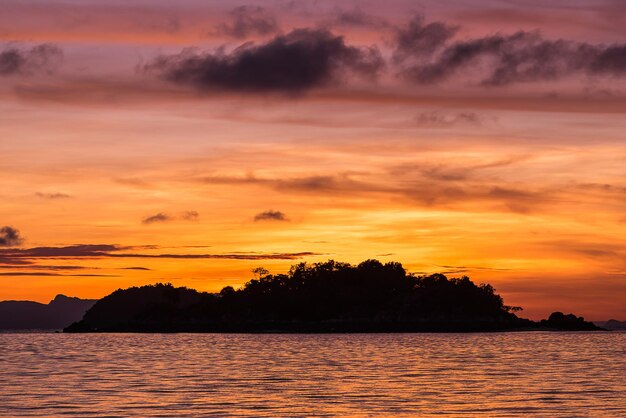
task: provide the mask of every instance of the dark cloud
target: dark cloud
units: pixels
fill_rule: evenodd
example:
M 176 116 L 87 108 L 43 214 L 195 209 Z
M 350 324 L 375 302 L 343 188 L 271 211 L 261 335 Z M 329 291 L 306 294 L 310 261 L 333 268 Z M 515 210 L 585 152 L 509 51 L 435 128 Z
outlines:
M 404 65 L 402 73 L 405 77 L 419 84 L 429 84 L 444 81 L 454 77 L 478 77 L 481 85 L 498 86 L 521 82 L 525 82 L 555 80 L 576 73 L 621 76 L 626 74 L 626 45 L 597 45 L 561 39 L 554 40 L 544 39 L 540 33 L 521 31 L 510 35 L 496 34 L 479 38 L 451 41 L 457 29 L 440 22 L 434 22 L 425 25 L 422 18 L 417 18 L 406 28 L 397 31 L 394 61 Z
M 61 61 L 63 54 L 59 48 L 53 45 L 47 44 L 43 44 L 27 49 L 22 49 L 15 47 L 10 47 L 0 52 L 0 76 L 6 76 L 20 74 L 29 74 L 37 72 L 51 72 Z
M 25 59 L 19 51 L 15 49 L 4 50 L 0 55 L 0 75 L 8 75 L 20 72 L 21 68 L 25 65 Z
M 157 213 L 157 214 L 150 216 L 147 217 L 142 220 L 142 223 L 147 225 L 157 223 L 161 223 L 168 222 L 173 220 L 175 219 L 171 216 L 167 214 L 163 213 Z
M 5 262 L 0 258 L 0 269 L 13 269 L 20 268 L 32 270 L 74 270 L 95 269 L 99 269 L 94 267 L 90 267 L 69 265 L 36 265 L 29 262 L 24 264 L 18 265 L 1 265 Z
M 272 210 L 268 210 L 257 214 L 254 218 L 255 223 L 256 222 L 261 221 L 288 221 L 287 217 L 283 212 L 279 211 Z
M 46 277 L 51 276 L 58 277 L 56 276 L 71 277 L 121 277 L 117 275 L 99 274 L 66 274 L 46 272 L 40 272 L 34 271 L 36 272 L 0 272 L 0 276 L 7 277 L 35 276 L 39 276 Z
M 126 252 L 155 248 L 151 246 L 126 247 L 108 244 L 79 244 L 70 246 L 56 247 L 37 247 L 22 249 L 0 249 L 0 263 L 12 265 L 31 263 L 35 260 L 44 259 L 83 259 L 88 258 L 92 259 L 105 258 L 140 258 L 193 259 L 222 259 L 245 260 L 291 260 L 320 254 L 309 252 L 275 253 L 237 252 L 222 254 L 170 254 L 164 253 L 160 254 L 133 252 Z
M 155 71 L 168 80 L 174 83 L 193 86 L 201 90 L 210 91 L 254 92 L 275 92 L 296 93 L 326 85 L 337 80 L 342 72 L 348 71 L 364 76 L 374 77 L 384 64 L 380 53 L 375 47 L 361 48 L 347 45 L 342 37 L 325 30 L 297 29 L 285 35 L 278 36 L 264 44 L 244 44 L 230 53 L 219 52 L 204 54 L 197 54 L 186 50 L 177 55 L 161 56 L 145 68 L 149 71 Z
M 245 5 L 234 8 L 230 12 L 230 22 L 223 24 L 218 27 L 218 32 L 224 34 L 237 38 L 244 38 L 251 35 L 267 35 L 276 33 L 280 30 L 278 24 L 274 16 L 268 11 L 262 7 L 258 6 Z
M 24 249 L 0 249 L 0 257 L 27 258 L 25 259 L 38 258 L 91 257 L 99 257 L 104 256 L 110 252 L 119 251 L 127 249 L 131 249 L 134 247 L 121 247 L 116 245 L 102 244 L 79 244 L 75 245 L 58 247 L 36 247 Z
M 161 212 L 143 219 L 141 223 L 148 225 L 156 223 L 162 223 L 169 222 L 177 220 L 192 221 L 198 220 L 200 215 L 197 211 L 186 211 L 176 216 Z
M 20 234 L 19 230 L 9 226 L 5 226 L 0 229 L 0 247 L 11 247 L 20 245 L 24 241 Z
M 76 265 L 57 265 L 39 264 L 35 264 L 31 261 L 24 260 L 20 263 L 8 263 L 9 259 L 4 259 L 0 258 L 0 269 L 5 270 L 10 269 L 15 270 L 30 271 L 34 270 L 59 271 L 91 270 L 99 270 L 102 268 L 98 267 Z M 150 271 L 151 269 L 144 267 L 136 266 L 131 267 L 122 267 L 117 270 L 135 270 Z
M 3 264 L 13 266 L 25 266 L 33 264 L 33 263 L 27 260 L 23 260 L 10 257 L 6 257 L 0 256 L 0 264 Z
M 46 193 L 38 192 L 37 191 L 36 196 L 41 198 L 54 200 L 59 199 L 63 199 L 70 198 L 71 196 L 67 194 L 63 193 Z
M 594 61 L 591 66 L 592 71 L 597 73 L 622 74 L 626 73 L 626 45 L 624 44 L 611 46 L 605 49 L 600 53 Z
M 157 258 L 180 259 L 220 259 L 243 260 L 293 260 L 308 256 L 321 255 L 313 252 L 296 252 L 294 253 L 239 253 L 217 254 L 137 254 L 129 253 L 109 254 L 105 255 L 106 257 L 121 258 Z

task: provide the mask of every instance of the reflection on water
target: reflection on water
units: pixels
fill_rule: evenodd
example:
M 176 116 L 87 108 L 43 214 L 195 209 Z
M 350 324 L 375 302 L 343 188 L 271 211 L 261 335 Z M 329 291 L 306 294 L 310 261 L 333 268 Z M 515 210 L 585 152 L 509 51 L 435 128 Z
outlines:
M 0 334 L 0 415 L 159 415 L 163 416 L 212 414 L 223 415 L 401 415 L 446 413 L 491 416 L 530 415 L 561 416 L 626 416 L 626 333 L 535 333 L 469 334 L 227 335 L 209 334 Z

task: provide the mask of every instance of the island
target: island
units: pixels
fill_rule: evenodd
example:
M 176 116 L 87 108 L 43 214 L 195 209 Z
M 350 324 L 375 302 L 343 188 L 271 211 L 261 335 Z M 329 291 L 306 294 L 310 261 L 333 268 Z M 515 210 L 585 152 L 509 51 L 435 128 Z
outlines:
M 84 318 L 65 328 L 65 332 L 270 332 L 297 333 L 366 332 L 473 332 L 531 330 L 601 330 L 597 326 L 571 314 L 554 313 L 546 320 L 535 322 L 515 315 L 521 308 L 506 305 L 490 284 L 476 284 L 467 277 L 449 278 L 442 274 L 418 275 L 408 273 L 400 263 L 368 260 L 356 265 L 332 261 L 313 264 L 301 263 L 292 266 L 287 274 L 271 274 L 263 268 L 254 269 L 255 277 L 239 289 L 227 286 L 218 293 L 208 293 L 162 283 L 116 291 L 100 300 L 84 314 Z

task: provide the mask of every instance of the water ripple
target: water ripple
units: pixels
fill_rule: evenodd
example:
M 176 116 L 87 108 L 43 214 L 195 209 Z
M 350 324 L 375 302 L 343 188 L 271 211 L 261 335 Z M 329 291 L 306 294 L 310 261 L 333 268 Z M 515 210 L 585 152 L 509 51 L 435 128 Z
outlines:
M 532 333 L 456 334 L 232 335 L 224 334 L 0 334 L 0 416 L 48 416 L 52 415 L 101 416 L 192 416 L 205 415 L 254 416 L 421 415 L 541 416 L 554 417 L 589 416 L 626 416 L 626 333 Z

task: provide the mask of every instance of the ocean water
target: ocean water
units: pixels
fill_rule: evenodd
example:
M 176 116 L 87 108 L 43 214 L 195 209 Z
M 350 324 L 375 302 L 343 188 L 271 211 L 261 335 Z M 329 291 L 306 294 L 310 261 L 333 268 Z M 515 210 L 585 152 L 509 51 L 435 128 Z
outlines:
M 80 416 L 193 416 L 213 414 L 219 416 L 373 416 L 426 416 L 440 414 L 476 416 L 609 416 L 626 417 L 626 333 L 565 333 L 530 332 L 526 333 L 446 334 L 235 335 L 231 334 L 0 334 L 0 416 L 56 416 L 66 414 Z

